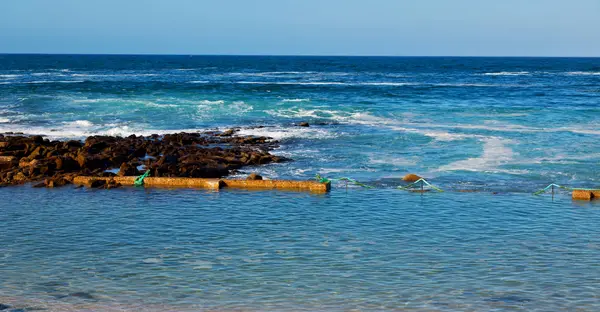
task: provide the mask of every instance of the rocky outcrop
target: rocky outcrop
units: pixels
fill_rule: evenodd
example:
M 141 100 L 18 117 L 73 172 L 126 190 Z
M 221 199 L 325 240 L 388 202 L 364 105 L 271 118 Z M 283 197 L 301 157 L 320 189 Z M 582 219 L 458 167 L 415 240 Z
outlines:
M 260 175 L 256 173 L 252 173 L 245 179 L 248 180 L 263 180 L 263 177 Z
M 186 133 L 167 134 L 163 136 L 153 135 L 147 137 L 134 135 L 127 137 L 96 136 L 88 137 L 84 142 L 76 141 L 51 141 L 40 136 L 27 137 L 27 136 L 0 135 L 0 186 L 15 185 L 43 181 L 45 187 L 55 187 L 69 184 L 76 175 L 95 176 L 115 176 L 106 170 L 118 169 L 118 176 L 138 175 L 148 169 L 152 177 L 174 177 L 219 178 L 226 176 L 234 170 L 247 166 L 252 166 L 284 161 L 283 158 L 270 154 L 269 151 L 279 146 L 268 137 L 244 136 L 235 136 L 235 130 L 226 132 Z

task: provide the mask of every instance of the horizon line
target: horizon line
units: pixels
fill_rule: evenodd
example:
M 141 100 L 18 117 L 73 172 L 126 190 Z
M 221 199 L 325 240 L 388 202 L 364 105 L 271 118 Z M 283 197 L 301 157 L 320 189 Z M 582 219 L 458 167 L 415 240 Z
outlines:
M 542 55 L 532 56 L 522 55 L 524 56 L 512 55 L 507 56 L 499 55 L 370 55 L 366 55 L 320 54 L 185 54 L 143 53 L 59 53 L 25 52 L 0 52 L 0 56 L 9 55 L 32 55 L 55 56 L 77 55 L 78 56 L 186 56 L 190 57 L 199 56 L 222 56 L 245 57 L 346 57 L 350 58 L 355 57 L 362 57 L 403 58 L 441 58 L 445 57 L 450 58 L 600 58 L 600 56 L 576 56 L 578 55 L 562 56 L 550 55 L 546 56 Z

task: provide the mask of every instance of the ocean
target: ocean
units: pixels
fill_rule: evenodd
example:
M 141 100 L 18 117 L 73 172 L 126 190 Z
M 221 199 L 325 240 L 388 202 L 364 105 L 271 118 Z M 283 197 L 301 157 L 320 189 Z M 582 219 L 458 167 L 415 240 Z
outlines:
M 0 302 L 14 309 L 170 311 L 224 310 L 229 311 L 382 311 L 599 310 L 600 244 L 600 204 L 572 201 L 568 191 L 557 189 L 556 194 L 531 195 L 553 182 L 568 187 L 600 187 L 600 58 L 347 57 L 232 56 L 17 55 L 0 55 L 0 131 L 45 136 L 53 140 L 82 139 L 91 135 L 161 134 L 241 127 L 240 134 L 273 137 L 281 146 L 272 152 L 293 161 L 242 169 L 234 178 L 257 172 L 269 179 L 313 180 L 317 174 L 333 180 L 331 193 L 321 195 L 290 192 L 224 190 L 219 191 L 123 188 L 114 190 L 40 189 L 23 186 L 0 188 Z M 397 189 L 405 173 L 417 173 L 445 192 L 412 193 Z M 351 178 L 372 188 L 345 183 L 338 178 Z M 311 127 L 297 126 L 306 121 Z

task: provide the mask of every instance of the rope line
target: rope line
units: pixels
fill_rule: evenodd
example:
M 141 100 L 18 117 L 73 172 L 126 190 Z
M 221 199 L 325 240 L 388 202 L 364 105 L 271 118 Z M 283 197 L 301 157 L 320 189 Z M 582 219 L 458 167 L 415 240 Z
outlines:
M 563 186 L 553 183 L 551 183 L 546 187 L 538 191 L 533 193 L 533 195 L 539 195 L 548 191 L 548 189 L 552 188 L 552 191 L 554 191 L 554 187 L 567 190 L 569 191 L 574 190 L 576 189 L 572 188 L 571 188 Z
M 405 186 L 398 186 L 398 189 L 409 191 L 415 187 L 420 181 L 421 185 L 419 186 L 423 187 L 425 185 L 439 192 L 444 192 L 443 190 L 431 184 L 423 178 L 421 178 L 416 181 Z
M 351 178 L 344 177 L 338 178 L 327 178 L 323 177 L 318 174 L 316 176 L 316 180 L 320 182 L 321 183 L 327 183 L 331 181 L 337 180 L 338 181 L 345 181 L 361 187 L 369 189 L 374 188 L 373 186 L 370 186 L 363 183 L 357 181 Z
M 397 189 L 402 190 L 409 191 L 413 191 L 420 187 L 422 190 L 425 186 L 438 192 L 443 192 L 445 191 L 433 185 L 423 178 L 421 178 L 405 186 L 398 186 Z M 347 183 L 351 183 L 358 186 L 369 189 L 376 188 L 373 186 L 367 185 L 354 179 L 346 177 L 336 178 L 327 178 L 320 175 L 316 174 L 315 178 L 318 182 L 323 183 L 329 183 L 333 181 L 344 181 Z M 569 191 L 579 190 L 586 191 L 596 191 L 599 189 L 589 188 L 573 188 L 552 183 L 547 186 L 533 193 L 533 195 L 540 195 L 547 192 L 551 190 L 554 195 L 555 189 L 561 189 Z M 149 174 L 149 170 L 143 175 L 136 179 L 135 185 L 138 185 L 138 180 L 141 181 L 139 185 L 143 185 L 143 179 Z

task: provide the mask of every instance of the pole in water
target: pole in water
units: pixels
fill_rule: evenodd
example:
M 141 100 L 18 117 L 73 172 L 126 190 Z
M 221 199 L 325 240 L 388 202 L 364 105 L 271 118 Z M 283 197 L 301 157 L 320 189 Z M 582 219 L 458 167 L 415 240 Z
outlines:
M 554 198 L 554 183 L 552 186 L 552 201 Z

